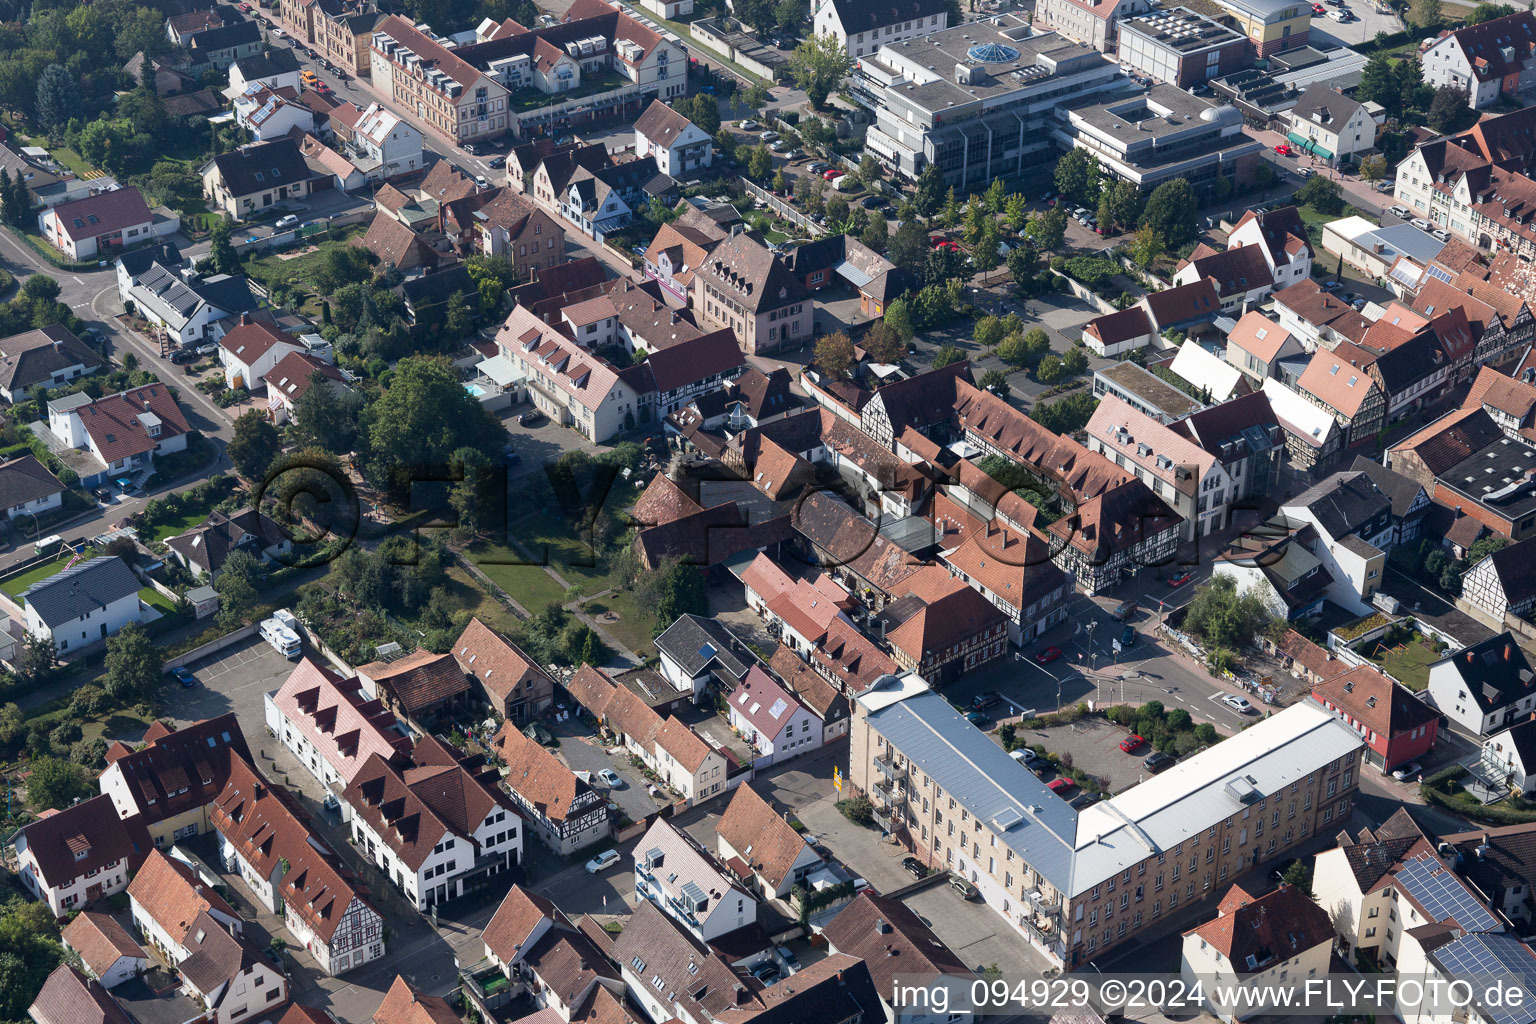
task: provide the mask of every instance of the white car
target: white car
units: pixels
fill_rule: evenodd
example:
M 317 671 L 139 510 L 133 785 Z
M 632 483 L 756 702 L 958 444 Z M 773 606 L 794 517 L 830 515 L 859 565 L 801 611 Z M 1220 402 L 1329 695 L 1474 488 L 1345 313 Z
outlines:
M 1220 698 L 1221 702 L 1240 714 L 1246 714 L 1251 713 L 1254 709 L 1252 705 L 1244 698 L 1230 694 L 1225 694 Z
M 1327 12 L 1326 17 L 1330 20 L 1342 23 L 1350 21 L 1351 17 L 1347 11 L 1335 9 Z
M 1416 777 L 1422 772 L 1422 765 L 1417 762 L 1412 762 L 1394 770 L 1392 774 L 1394 778 L 1399 781 L 1407 781 Z
M 620 775 L 610 768 L 602 768 L 597 774 L 600 780 L 610 788 L 623 788 L 624 784 L 624 780 Z
M 1038 755 L 1030 748 L 1018 748 L 1009 752 L 1009 756 L 1015 760 L 1023 764 L 1028 765 L 1032 763 L 1036 760 Z
M 585 870 L 590 874 L 597 874 L 618 862 L 620 857 L 616 850 L 609 849 L 599 854 L 585 864 Z

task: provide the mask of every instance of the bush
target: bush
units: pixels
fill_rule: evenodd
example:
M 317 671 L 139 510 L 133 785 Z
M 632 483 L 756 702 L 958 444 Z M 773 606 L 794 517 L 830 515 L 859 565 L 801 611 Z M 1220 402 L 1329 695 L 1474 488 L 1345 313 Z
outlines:
M 860 796 L 838 801 L 835 806 L 837 810 L 850 822 L 863 827 L 871 827 L 874 821 L 872 803 L 865 797 Z

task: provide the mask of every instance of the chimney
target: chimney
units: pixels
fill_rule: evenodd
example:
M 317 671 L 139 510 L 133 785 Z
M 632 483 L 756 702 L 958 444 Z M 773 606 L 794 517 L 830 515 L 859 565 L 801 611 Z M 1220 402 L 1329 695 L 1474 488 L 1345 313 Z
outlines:
M 1512 644 L 1506 644 L 1504 650 L 1504 659 L 1506 662 L 1510 660 L 1512 655 Z
M 242 312 L 240 316 L 240 325 L 249 325 L 251 322 L 248 313 Z
M 1475 659 L 1474 651 L 1468 650 L 1466 654 L 1466 660 L 1468 664 L 1473 664 Z

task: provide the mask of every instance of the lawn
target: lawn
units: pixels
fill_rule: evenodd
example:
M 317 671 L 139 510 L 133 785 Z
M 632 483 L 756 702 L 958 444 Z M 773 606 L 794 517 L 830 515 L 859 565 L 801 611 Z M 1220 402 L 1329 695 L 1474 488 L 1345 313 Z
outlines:
M 1421 640 L 1416 640 L 1391 649 L 1378 642 L 1369 657 L 1386 672 L 1399 680 L 1412 691 L 1421 692 L 1427 687 L 1429 665 L 1443 657 L 1433 646 Z
M 284 259 L 284 253 L 272 253 L 248 260 L 245 265 L 247 275 L 269 289 L 278 284 L 312 287 L 308 284 L 328 250 L 349 245 L 348 239 L 366 231 L 366 225 L 351 225 L 344 229 L 344 235 L 341 240 L 327 239 L 316 244 L 314 251 Z
M 144 587 L 139 592 L 139 597 L 145 603 L 166 615 L 173 615 L 177 613 L 174 603 L 158 591 L 152 587 Z
M 63 570 L 73 556 L 73 552 L 59 558 L 36 566 L 16 576 L 7 579 L 0 584 L 0 589 L 10 596 L 17 597 L 34 584 Z
M 179 535 L 202 523 L 207 517 L 212 507 L 211 503 L 207 508 L 186 512 L 179 516 L 168 518 L 155 526 L 151 540 L 155 543 L 161 543 L 171 537 Z

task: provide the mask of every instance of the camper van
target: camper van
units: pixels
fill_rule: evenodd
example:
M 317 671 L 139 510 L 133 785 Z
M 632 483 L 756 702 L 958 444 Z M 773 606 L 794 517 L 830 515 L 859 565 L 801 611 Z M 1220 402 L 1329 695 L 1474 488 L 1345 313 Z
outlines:
M 263 621 L 260 626 L 260 636 L 285 657 L 291 660 L 298 658 L 301 652 L 301 642 L 297 633 L 274 616 Z

